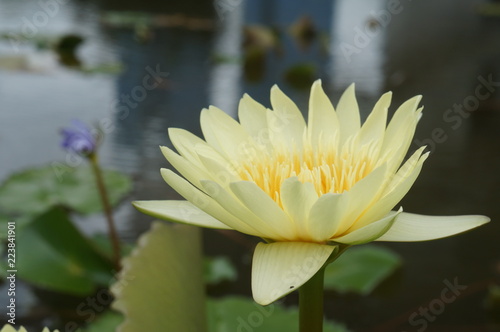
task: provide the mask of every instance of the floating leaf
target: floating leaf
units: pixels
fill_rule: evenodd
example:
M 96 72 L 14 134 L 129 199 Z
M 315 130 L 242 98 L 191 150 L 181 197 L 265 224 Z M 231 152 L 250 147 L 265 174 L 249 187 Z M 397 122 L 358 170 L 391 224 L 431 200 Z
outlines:
M 88 295 L 99 285 L 106 285 L 112 277 L 113 269 L 111 262 L 99 253 L 69 220 L 66 213 L 60 208 L 54 208 L 38 217 L 17 234 L 16 243 L 16 267 L 19 277 L 37 286 L 48 289 L 78 295 Z
M 122 323 L 124 319 L 122 315 L 116 312 L 110 310 L 99 316 L 94 322 L 92 322 L 88 327 L 84 328 L 82 332 L 105 332 L 116 331 L 117 327 Z
M 56 205 L 62 205 L 82 214 L 98 212 L 102 210 L 101 203 L 95 182 L 94 175 L 90 167 L 81 167 L 71 168 L 62 164 L 55 163 L 49 166 L 25 170 L 9 177 L 0 187 L 0 209 L 9 214 L 39 214 Z M 111 203 L 115 206 L 131 189 L 131 181 L 128 176 L 116 171 L 105 170 L 103 175 Z
M 365 295 L 371 293 L 380 283 L 397 269 L 401 265 L 401 261 L 400 257 L 388 249 L 374 245 L 367 245 L 348 249 L 345 253 L 327 267 L 325 271 L 325 288 L 335 290 L 341 292 L 355 292 Z
M 257 304 L 252 299 L 240 297 L 229 297 L 221 299 L 213 299 L 208 301 L 208 312 L 209 332 L 230 332 L 237 331 L 270 332 L 282 331 L 291 332 L 298 332 L 298 318 L 299 316 L 297 308 L 286 308 L 278 303 L 275 303 L 264 307 Z M 330 322 L 325 322 L 324 332 L 345 332 L 348 330 L 341 325 Z
M 120 332 L 155 331 L 186 331 L 201 332 L 205 331 L 205 307 L 203 273 L 203 263 L 201 255 L 200 230 L 190 226 L 180 225 L 170 226 L 156 221 L 149 232 L 140 237 L 137 247 L 129 257 L 124 260 L 122 271 L 118 280 L 111 288 L 116 297 L 113 307 L 125 315 L 125 322 L 116 330 Z
M 215 284 L 219 283 L 223 281 L 232 281 L 236 280 L 237 276 L 237 271 L 233 265 L 227 257 L 219 256 L 220 257 L 206 258 L 204 262 L 205 268 L 205 282 L 209 284 Z

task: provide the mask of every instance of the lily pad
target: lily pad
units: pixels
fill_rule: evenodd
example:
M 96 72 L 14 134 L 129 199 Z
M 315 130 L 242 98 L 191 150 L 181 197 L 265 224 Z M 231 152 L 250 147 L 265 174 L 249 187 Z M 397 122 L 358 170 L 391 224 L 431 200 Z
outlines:
M 229 297 L 221 299 L 213 299 L 208 301 L 208 312 L 209 332 L 223 332 L 242 331 L 265 332 L 274 332 L 278 331 L 299 332 L 298 319 L 299 316 L 297 308 L 286 308 L 278 303 L 275 303 L 264 307 L 259 305 L 249 298 L 239 297 Z M 343 325 L 336 323 L 326 321 L 324 325 L 324 332 L 344 332 L 348 331 Z
M 328 266 L 325 271 L 325 288 L 341 292 L 353 292 L 366 295 L 372 292 L 381 282 L 395 271 L 401 264 L 401 258 L 395 253 L 389 249 L 374 245 L 366 245 L 349 249 L 335 261 Z
M 113 266 L 109 260 L 100 254 L 70 221 L 62 208 L 54 208 L 38 217 L 18 233 L 15 241 L 16 249 L 16 267 L 18 277 L 42 288 L 77 295 L 86 295 L 92 293 L 98 285 L 107 285 L 113 276 Z
M 87 214 L 102 211 L 102 206 L 92 170 L 88 167 L 81 167 L 71 168 L 54 164 L 44 167 L 28 169 L 12 175 L 0 186 L 0 210 L 10 215 L 35 215 L 43 212 L 54 206 L 59 205 L 63 206 L 82 214 Z M 129 177 L 117 171 L 105 170 L 103 176 L 111 204 L 115 205 L 133 188 Z
M 123 322 L 123 315 L 111 310 L 109 310 L 101 315 L 93 322 L 88 326 L 80 332 L 103 332 L 116 331 L 118 326 Z
M 205 324 L 205 303 L 200 230 L 191 226 L 179 225 L 170 226 L 156 221 L 149 232 L 140 237 L 137 247 L 130 256 L 123 261 L 123 268 L 117 282 L 110 288 L 117 298 L 111 307 L 125 315 L 125 321 L 117 328 L 121 332 L 154 331 L 192 331 L 201 332 L 206 331 Z

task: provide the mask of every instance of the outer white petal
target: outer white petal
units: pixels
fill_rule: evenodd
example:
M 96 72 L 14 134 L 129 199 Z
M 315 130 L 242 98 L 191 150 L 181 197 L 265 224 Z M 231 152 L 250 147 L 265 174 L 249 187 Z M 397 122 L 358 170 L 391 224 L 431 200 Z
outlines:
M 199 162 L 198 163 L 201 167 L 195 165 L 173 151 L 167 147 L 161 146 L 160 148 L 163 154 L 173 167 L 179 171 L 185 178 L 197 187 L 201 189 L 200 179 L 212 179 L 211 175 L 207 171 L 203 165 Z
M 200 163 L 196 153 L 196 148 L 201 146 L 212 149 L 205 141 L 193 134 L 186 130 L 178 128 L 169 128 L 168 131 L 170 139 L 175 148 L 179 154 L 188 160 L 193 163 Z
M 302 114 L 294 102 L 281 91 L 275 84 L 271 89 L 271 103 L 274 110 L 267 112 L 267 120 L 271 143 L 279 148 L 286 146 L 290 148 L 298 147 L 298 148 L 302 147 L 302 141 L 306 126 L 304 118 Z
M 402 208 L 398 211 L 391 211 L 388 215 L 381 219 L 356 230 L 352 231 L 345 235 L 337 238 L 331 239 L 335 242 L 352 245 L 367 243 L 375 240 L 388 231 L 395 221 L 398 214 L 402 213 Z
M 308 231 L 314 241 L 326 241 L 332 237 L 338 230 L 343 219 L 344 214 L 347 208 L 349 191 L 342 194 L 338 194 L 328 193 L 320 197 L 312 207 L 308 219 L 309 220 L 308 227 Z
M 259 187 L 254 182 L 244 181 L 238 181 L 240 182 L 231 183 L 230 186 L 231 190 L 245 207 L 266 224 L 267 228 L 272 228 L 274 232 L 279 234 L 279 238 L 282 238 L 290 240 L 298 237 L 292 222 L 289 218 L 273 199 L 268 195 Z M 268 238 L 277 239 L 277 237 L 269 235 Z
M 163 201 L 136 201 L 132 203 L 135 208 L 140 211 L 156 218 L 203 227 L 221 229 L 232 229 L 232 228 L 224 224 L 201 210 L 188 201 L 180 200 L 167 200 Z
M 203 188 L 216 202 L 228 212 L 240 220 L 239 223 L 227 224 L 236 230 L 245 233 L 250 234 L 247 230 L 252 229 L 260 233 L 262 238 L 271 238 L 278 241 L 281 240 L 285 240 L 280 229 L 276 229 L 276 224 L 272 223 L 271 224 L 264 220 L 263 220 L 247 207 L 232 193 L 222 187 L 217 183 L 213 181 L 201 181 Z
M 339 125 L 336 112 L 330 100 L 324 91 L 321 85 L 321 80 L 316 80 L 312 86 L 309 102 L 308 125 L 308 134 L 312 144 L 316 144 L 320 138 L 333 142 L 337 141 L 339 133 Z
M 227 211 L 212 198 L 196 188 L 190 183 L 170 170 L 166 169 L 161 169 L 161 173 L 163 178 L 171 187 L 188 201 L 216 219 L 219 220 L 230 227 L 243 233 L 260 237 L 264 236 L 262 232 L 248 225 L 237 217 Z
M 299 181 L 297 177 L 293 177 L 285 180 L 281 186 L 281 201 L 285 211 L 293 221 L 298 235 L 303 234 L 309 234 L 309 228 L 308 221 L 311 208 L 318 198 L 318 195 L 312 183 L 307 182 L 303 183 Z M 308 240 L 309 236 L 304 236 L 303 240 Z
M 388 185 L 383 196 L 371 206 L 369 210 L 357 221 L 357 225 L 365 225 L 386 215 L 408 192 L 416 180 L 428 155 L 428 153 L 421 156 L 423 149 L 418 149 L 412 156 L 401 168 L 394 176 Z
M 432 216 L 407 213 L 401 213 L 388 231 L 375 241 L 410 242 L 432 240 L 450 236 L 478 227 L 490 221 L 490 218 L 480 215 L 443 216 Z
M 357 134 L 360 128 L 360 117 L 358 104 L 355 95 L 355 85 L 351 84 L 345 91 L 342 95 L 336 108 L 339 121 L 340 137 L 340 142 L 341 146 L 346 142 L 349 137 Z
M 267 305 L 297 289 L 310 279 L 324 264 L 336 247 L 333 246 L 302 242 L 277 242 L 269 244 L 259 243 L 256 248 L 253 258 L 252 269 L 252 289 L 254 300 L 261 305 Z
M 237 121 L 221 110 L 215 107 L 211 106 L 208 110 L 203 110 L 200 117 L 201 127 L 205 138 L 208 143 L 229 160 L 235 159 L 239 160 L 246 157 L 241 153 L 247 153 L 248 149 L 248 146 L 253 146 L 254 144 L 253 140 Z

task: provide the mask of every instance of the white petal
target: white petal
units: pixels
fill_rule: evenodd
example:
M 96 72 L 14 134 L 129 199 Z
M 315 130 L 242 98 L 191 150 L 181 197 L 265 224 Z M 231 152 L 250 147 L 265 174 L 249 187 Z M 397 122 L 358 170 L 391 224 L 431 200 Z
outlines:
M 347 208 L 349 191 L 342 194 L 338 194 L 328 193 L 321 196 L 311 208 L 309 216 L 309 225 L 308 230 L 313 240 L 318 242 L 325 241 L 331 238 L 338 230 L 344 214 Z
M 247 145 L 252 146 L 254 144 L 252 139 L 239 123 L 224 112 L 216 107 L 211 106 L 208 110 L 203 110 L 200 117 L 201 127 L 205 138 L 208 143 L 229 160 L 240 160 L 247 157 L 243 154 L 247 153 L 248 149 Z
M 386 93 L 378 100 L 373 109 L 361 128 L 358 135 L 358 144 L 362 145 L 367 144 L 373 142 L 378 142 L 378 148 L 380 149 L 382 144 L 386 128 L 387 122 L 387 118 L 388 108 L 391 102 L 392 94 L 391 92 Z
M 269 136 L 266 113 L 269 112 L 265 107 L 250 97 L 246 93 L 240 101 L 238 112 L 239 119 L 242 126 L 254 140 L 256 143 L 267 147 L 271 147 Z
M 308 182 L 301 183 L 296 176 L 285 180 L 281 186 L 281 201 L 284 209 L 294 223 L 298 235 L 303 234 L 309 234 L 308 220 L 309 218 L 309 211 L 318 198 L 318 196 L 313 184 Z M 307 239 L 305 236 L 303 240 Z
M 333 246 L 302 242 L 277 242 L 269 244 L 259 243 L 256 248 L 254 253 L 252 267 L 252 289 L 254 300 L 261 305 L 267 305 L 297 289 L 310 279 L 324 264 L 336 247 Z
M 197 187 L 201 189 L 200 179 L 212 179 L 211 175 L 204 169 L 203 165 L 201 165 L 203 168 L 198 167 L 188 161 L 183 157 L 179 155 L 167 147 L 161 145 L 160 149 L 165 157 L 175 169 L 179 171 L 185 178 Z
M 284 240 L 281 234 L 281 230 L 275 228 L 273 224 L 269 224 L 256 215 L 250 210 L 237 198 L 234 195 L 223 188 L 218 183 L 211 181 L 202 181 L 202 185 L 205 191 L 222 207 L 231 214 L 239 218 L 240 222 L 227 225 L 241 232 L 249 234 L 247 230 L 253 230 L 261 234 L 260 237 L 265 238 L 270 238 L 276 240 Z
M 416 180 L 429 153 L 419 156 L 423 149 L 419 149 L 403 166 L 393 178 L 387 187 L 382 197 L 372 205 L 369 209 L 356 223 L 360 225 L 365 225 L 386 215 L 408 192 Z
M 197 155 L 195 151 L 197 147 L 202 146 L 207 147 L 212 149 L 205 141 L 193 134 L 186 130 L 178 128 L 169 128 L 168 131 L 170 139 L 175 148 L 179 154 L 188 160 L 193 163 L 199 162 Z
M 294 102 L 288 97 L 275 85 L 271 88 L 271 103 L 274 111 L 267 112 L 267 120 L 271 143 L 279 148 L 286 146 L 293 149 L 295 147 L 299 148 L 302 147 L 302 141 L 306 126 L 304 118 L 302 114 Z
M 320 138 L 328 140 L 331 142 L 337 141 L 339 133 L 339 125 L 336 112 L 330 100 L 324 91 L 321 85 L 321 80 L 317 80 L 312 84 L 311 93 L 309 101 L 308 128 L 308 133 L 312 144 L 316 144 Z
M 297 238 L 296 232 L 292 222 L 284 212 L 273 199 L 269 196 L 259 187 L 254 182 L 244 181 L 238 181 L 240 182 L 231 183 L 230 187 L 232 191 L 237 197 L 243 205 L 247 208 L 256 216 L 276 232 L 280 234 L 280 238 L 289 240 Z M 276 239 L 276 237 L 269 236 L 269 238 Z
M 340 142 L 341 146 L 346 142 L 349 137 L 357 134 L 360 128 L 360 117 L 358 104 L 355 95 L 355 85 L 351 84 L 345 91 L 342 95 L 340 99 L 336 109 L 339 122 L 340 134 Z
M 443 216 L 432 216 L 407 213 L 401 213 L 392 226 L 384 235 L 377 239 L 377 241 L 408 242 L 432 240 L 450 236 L 478 227 L 490 221 L 490 218 L 480 215 Z
M 262 233 L 252 227 L 249 226 L 238 218 L 227 211 L 212 198 L 196 188 L 190 183 L 170 170 L 166 169 L 161 169 L 161 173 L 164 180 L 177 192 L 187 200 L 197 207 L 218 220 L 232 228 L 246 234 L 262 237 Z
M 161 219 L 203 227 L 221 229 L 232 229 L 232 228 L 224 224 L 201 210 L 188 201 L 180 200 L 177 201 L 173 200 L 167 200 L 163 201 L 136 201 L 132 203 L 136 209 L 148 215 Z
M 388 215 L 381 219 L 356 230 L 352 231 L 345 235 L 337 238 L 331 239 L 335 242 L 346 244 L 353 245 L 361 244 L 373 241 L 380 237 L 383 234 L 387 232 L 396 220 L 397 215 L 401 213 L 402 209 L 398 211 L 392 211 L 388 213 Z

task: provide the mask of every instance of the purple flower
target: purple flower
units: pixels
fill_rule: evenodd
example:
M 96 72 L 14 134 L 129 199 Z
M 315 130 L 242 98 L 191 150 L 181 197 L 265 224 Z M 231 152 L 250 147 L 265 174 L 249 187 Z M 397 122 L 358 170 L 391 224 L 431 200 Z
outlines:
M 78 120 L 72 120 L 72 127 L 64 128 L 61 131 L 63 138 L 61 145 L 64 149 L 83 155 L 88 155 L 92 154 L 95 150 L 97 145 L 97 140 L 92 134 L 90 128 L 84 123 Z

